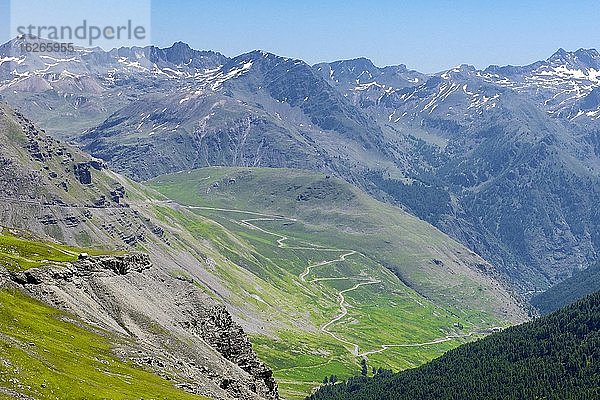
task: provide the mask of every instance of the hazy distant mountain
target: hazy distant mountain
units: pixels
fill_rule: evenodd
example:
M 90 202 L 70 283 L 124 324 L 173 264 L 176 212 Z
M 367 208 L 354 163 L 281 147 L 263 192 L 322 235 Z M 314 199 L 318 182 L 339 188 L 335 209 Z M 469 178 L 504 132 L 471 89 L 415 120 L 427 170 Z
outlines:
M 149 93 L 173 93 L 179 85 L 179 80 L 185 77 L 191 78 L 201 71 L 215 67 L 225 62 L 227 58 L 217 53 L 192 50 L 186 44 L 178 43 L 167 49 L 159 49 L 155 47 L 137 48 L 121 48 L 106 52 L 99 49 L 78 49 L 68 53 L 54 52 L 48 53 L 26 52 L 21 46 L 26 40 L 17 38 L 0 46 L 0 94 L 29 115 L 50 133 L 62 138 L 73 138 L 86 129 L 100 123 L 116 110 Z
M 79 139 L 91 153 L 113 163 L 116 168 L 138 179 L 147 179 L 163 173 L 210 165 L 227 165 L 285 167 L 333 171 L 349 176 L 354 165 L 374 163 L 370 159 L 385 160 L 387 151 L 380 128 L 373 120 L 358 110 L 343 96 L 324 81 L 305 62 L 279 57 L 265 52 L 255 51 L 229 60 L 223 65 L 190 79 L 182 79 L 176 93 L 153 93 L 129 104 L 110 115 L 107 120 L 83 134 Z
M 369 172 L 368 180 L 422 217 L 451 233 L 476 251 L 505 268 L 505 272 L 519 282 L 534 283 L 525 292 L 562 279 L 573 267 L 582 268 L 597 258 L 599 213 L 594 206 L 600 199 L 598 130 L 593 130 L 594 123 L 577 124 L 541 106 L 528 90 L 540 94 L 547 83 L 531 81 L 531 89 L 517 90 L 518 73 L 513 83 L 491 79 L 490 74 L 467 65 L 463 65 L 429 77 L 420 84 L 392 88 L 386 87 L 375 79 L 355 85 L 354 76 L 348 76 L 347 81 L 337 83 L 357 105 L 379 122 L 389 141 L 402 143 L 405 160 L 404 174 L 419 184 L 407 186 L 402 184 L 402 179 L 393 179 L 385 168 Z M 589 66 L 596 52 L 590 49 L 587 61 L 589 75 L 594 73 L 594 66 Z M 366 86 L 379 89 L 375 102 L 371 94 L 360 89 Z M 548 63 L 539 62 L 535 67 L 521 67 L 520 71 L 538 70 Z M 583 59 L 580 52 L 565 54 L 565 59 Z M 551 61 L 557 71 L 554 80 L 562 79 L 556 61 Z M 556 93 L 554 88 L 545 95 L 551 99 Z M 449 193 L 443 203 L 439 202 L 445 192 Z M 593 89 L 586 97 L 593 100 Z M 509 72 L 516 67 L 504 67 Z M 569 68 L 584 68 L 574 65 Z
M 512 88 L 516 91 L 525 94 L 533 100 L 548 113 L 573 120 L 581 117 L 596 119 L 600 116 L 600 110 L 597 102 L 593 105 L 586 99 L 600 83 L 600 54 L 594 49 L 580 49 L 574 52 L 568 52 L 563 49 L 559 50 L 546 60 L 521 67 L 505 66 L 506 67 L 490 66 L 484 72 L 485 78 L 500 85 Z

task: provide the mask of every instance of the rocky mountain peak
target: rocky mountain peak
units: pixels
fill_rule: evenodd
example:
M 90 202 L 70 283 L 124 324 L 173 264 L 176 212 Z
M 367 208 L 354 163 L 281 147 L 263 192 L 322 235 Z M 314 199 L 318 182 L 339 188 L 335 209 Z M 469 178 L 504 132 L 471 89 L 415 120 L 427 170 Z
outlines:
M 180 41 L 174 43 L 171 47 L 165 48 L 149 47 L 149 58 L 154 62 L 167 62 L 179 66 L 186 66 L 196 68 L 213 68 L 226 62 L 227 58 L 218 52 L 194 50 L 188 44 Z
M 354 72 L 358 72 L 367 70 L 371 70 L 377 68 L 372 62 L 372 61 L 364 57 L 359 58 L 337 61 L 330 64 L 334 69 L 340 69 L 342 68 Z
M 184 42 L 180 41 L 176 41 L 178 42 L 174 42 L 172 46 L 166 50 L 172 50 L 176 51 L 179 50 L 188 51 L 192 50 L 188 44 Z
M 562 58 L 567 57 L 569 53 L 563 48 L 561 46 L 549 59 L 549 60 Z
M 474 66 L 466 64 L 461 64 L 438 75 L 444 79 L 463 79 L 471 77 L 477 75 L 478 71 Z
M 581 48 L 573 52 L 567 51 L 560 47 L 554 54 L 547 59 L 547 63 L 553 66 L 565 66 L 569 68 L 586 70 L 591 68 L 600 69 L 600 54 L 594 49 L 585 49 Z
M 242 54 L 232 59 L 232 61 L 237 62 L 243 61 L 246 62 L 250 62 L 250 61 L 258 63 L 263 62 L 269 62 L 267 63 L 275 62 L 279 63 L 284 62 L 301 62 L 300 60 L 296 60 L 288 57 L 283 57 L 267 51 L 258 49 Z

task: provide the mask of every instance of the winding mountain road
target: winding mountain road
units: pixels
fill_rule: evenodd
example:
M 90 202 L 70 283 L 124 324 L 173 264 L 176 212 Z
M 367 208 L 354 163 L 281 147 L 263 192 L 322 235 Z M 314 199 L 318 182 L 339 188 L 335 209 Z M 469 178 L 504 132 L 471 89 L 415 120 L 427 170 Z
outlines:
M 348 314 L 348 312 L 345 301 L 344 293 L 346 293 L 357 289 L 362 286 L 367 285 L 380 283 L 382 281 L 376 280 L 369 280 L 371 281 L 363 282 L 359 283 L 348 289 L 343 290 L 339 292 L 339 305 L 341 312 L 340 314 L 333 318 L 327 323 L 321 327 L 321 331 L 329 335 L 338 341 L 345 344 L 351 346 L 353 355 L 358 357 L 360 348 L 358 344 L 354 343 L 338 337 L 336 334 L 328 330 L 329 327 L 342 319 Z
M 323 261 L 313 264 L 308 265 L 298 277 L 302 283 L 316 283 L 320 281 L 333 280 L 350 280 L 365 279 L 361 277 L 351 277 L 317 278 L 307 282 L 306 278 L 313 269 L 338 262 L 343 262 L 347 258 L 357 254 L 362 256 L 361 253 L 355 250 L 347 250 L 336 248 L 330 248 L 322 247 L 312 243 L 308 243 L 308 246 L 291 246 L 285 243 L 289 238 L 288 236 L 269 231 L 254 224 L 252 222 L 267 221 L 284 221 L 297 222 L 297 219 L 279 215 L 275 215 L 232 209 L 217 208 L 213 207 L 189 206 L 178 205 L 185 208 L 226 212 L 242 213 L 259 217 L 239 220 L 239 224 L 251 229 L 276 237 L 276 243 L 279 248 L 298 250 L 324 251 L 331 252 L 344 252 L 337 258 Z M 333 332 L 329 330 L 330 327 L 345 317 L 348 313 L 347 303 L 344 294 L 358 289 L 363 286 L 381 283 L 381 281 L 367 277 L 367 280 L 356 284 L 350 288 L 340 291 L 338 294 L 340 313 L 334 317 L 320 328 L 322 332 L 330 336 L 340 343 L 350 347 L 350 352 L 355 356 L 359 355 L 359 345 L 339 337 Z
M 290 240 L 288 236 L 273 232 L 257 226 L 252 222 L 267 221 L 280 221 L 299 222 L 295 218 L 236 209 L 183 205 L 170 201 L 180 207 L 190 209 L 237 213 L 255 216 L 256 218 L 241 219 L 236 222 L 245 227 L 276 237 L 277 247 L 295 250 L 304 250 L 334 252 L 343 252 L 340 256 L 334 259 L 322 261 L 317 263 L 308 265 L 298 277 L 302 284 L 310 283 L 315 284 L 322 281 L 334 281 L 346 280 L 351 281 L 362 280 L 353 286 L 338 292 L 338 303 L 340 312 L 320 328 L 320 330 L 342 344 L 354 357 L 365 357 L 372 354 L 380 353 L 392 348 L 420 347 L 442 343 L 452 340 L 469 337 L 482 332 L 476 331 L 461 335 L 450 335 L 427 342 L 421 343 L 395 344 L 382 344 L 379 349 L 361 352 L 359 344 L 341 338 L 334 333 L 329 328 L 344 318 L 348 315 L 348 306 L 344 295 L 361 287 L 381 283 L 381 281 L 370 277 L 329 277 L 317 278 L 307 281 L 307 277 L 313 269 L 334 263 L 343 262 L 349 257 L 356 255 L 365 256 L 356 250 L 323 247 L 312 243 L 307 242 L 307 246 L 291 246 L 284 242 Z
M 343 262 L 348 257 L 358 253 L 358 252 L 353 250 L 343 254 L 339 258 L 332 260 L 324 261 L 314 264 L 307 266 L 305 270 L 299 275 L 299 279 L 303 282 L 306 282 L 306 276 L 311 272 L 312 268 L 315 268 L 331 264 L 337 262 Z M 334 279 L 339 280 L 350 279 L 348 278 L 332 278 L 328 280 Z M 310 280 L 311 283 L 317 282 L 317 280 Z M 333 249 L 327 249 L 330 251 L 338 251 Z M 320 280 L 324 280 L 324 278 Z

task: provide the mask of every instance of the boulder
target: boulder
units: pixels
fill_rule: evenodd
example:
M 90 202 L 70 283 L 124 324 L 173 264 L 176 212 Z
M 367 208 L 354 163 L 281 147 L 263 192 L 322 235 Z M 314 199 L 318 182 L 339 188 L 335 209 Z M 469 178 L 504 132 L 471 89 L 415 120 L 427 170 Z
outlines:
M 90 166 L 89 163 L 79 163 L 74 165 L 74 172 L 75 176 L 81 184 L 83 184 L 88 185 L 92 183 L 92 178 L 90 170 Z

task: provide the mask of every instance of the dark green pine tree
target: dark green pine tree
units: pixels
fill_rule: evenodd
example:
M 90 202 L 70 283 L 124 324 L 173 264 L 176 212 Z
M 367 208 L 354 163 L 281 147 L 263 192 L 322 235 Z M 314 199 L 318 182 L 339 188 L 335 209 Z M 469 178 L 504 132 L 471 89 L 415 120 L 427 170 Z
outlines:
M 367 362 L 365 358 L 362 358 L 361 361 L 361 375 L 363 376 L 367 376 L 368 370 L 367 366 Z

